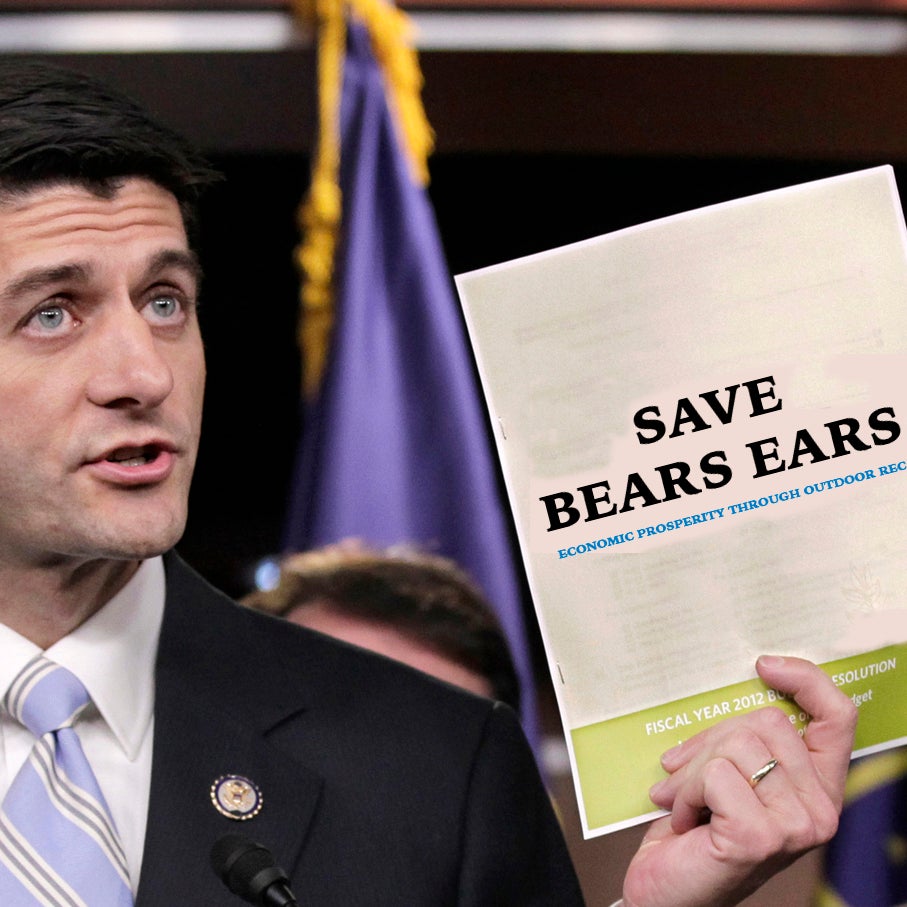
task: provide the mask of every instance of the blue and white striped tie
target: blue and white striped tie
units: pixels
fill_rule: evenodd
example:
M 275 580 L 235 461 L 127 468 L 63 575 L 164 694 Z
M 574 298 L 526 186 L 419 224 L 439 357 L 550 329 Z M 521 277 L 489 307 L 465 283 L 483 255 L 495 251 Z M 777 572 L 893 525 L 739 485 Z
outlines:
M 124 854 L 108 808 L 72 725 L 89 700 L 86 689 L 71 672 L 38 655 L 17 676 L 2 702 L 7 711 L 38 738 L 25 764 L 14 779 L 0 808 L 0 903 L 5 907 L 130 907 L 133 903 Z

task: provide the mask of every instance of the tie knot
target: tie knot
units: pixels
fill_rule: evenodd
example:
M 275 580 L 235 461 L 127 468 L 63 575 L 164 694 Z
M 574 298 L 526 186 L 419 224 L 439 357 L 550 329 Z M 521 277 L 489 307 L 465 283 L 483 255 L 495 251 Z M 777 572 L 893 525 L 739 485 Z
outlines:
M 70 725 L 89 701 L 89 696 L 85 688 L 76 676 L 66 669 L 40 655 L 30 661 L 14 680 L 3 700 L 3 705 L 12 717 L 26 727 L 37 737 Z

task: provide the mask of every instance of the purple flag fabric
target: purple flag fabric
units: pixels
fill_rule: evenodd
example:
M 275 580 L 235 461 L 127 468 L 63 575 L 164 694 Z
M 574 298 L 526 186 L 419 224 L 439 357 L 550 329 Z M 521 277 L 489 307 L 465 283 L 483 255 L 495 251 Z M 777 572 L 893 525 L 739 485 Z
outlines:
M 907 903 L 907 750 L 897 750 L 876 756 L 870 756 L 853 764 L 837 834 L 826 848 L 824 878 L 814 902 L 814 907 L 898 907 Z M 852 792 L 853 781 L 859 777 L 862 783 Z
M 427 192 L 412 181 L 387 103 L 382 78 L 363 27 L 350 25 L 341 107 L 341 184 L 344 212 L 337 266 L 336 314 L 328 365 L 319 399 L 306 415 L 286 536 L 287 547 L 299 551 L 355 536 L 379 547 L 400 543 L 415 544 L 454 559 L 473 576 L 494 606 L 509 639 L 522 688 L 524 729 L 533 743 L 537 737 L 532 673 L 507 517 L 497 484 L 497 474 L 460 315 Z

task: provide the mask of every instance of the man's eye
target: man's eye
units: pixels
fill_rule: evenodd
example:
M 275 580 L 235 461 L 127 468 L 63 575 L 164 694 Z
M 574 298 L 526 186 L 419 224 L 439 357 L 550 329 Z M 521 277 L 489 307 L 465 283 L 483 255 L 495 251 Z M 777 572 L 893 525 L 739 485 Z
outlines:
M 182 309 L 181 302 L 175 296 L 167 295 L 163 295 L 155 297 L 151 300 L 148 307 L 150 315 L 155 319 L 166 320 L 171 319 L 180 313 Z
M 61 306 L 48 306 L 36 312 L 32 317 L 32 321 L 35 326 L 41 330 L 46 331 L 53 331 L 59 328 L 64 324 L 67 317 L 66 311 Z

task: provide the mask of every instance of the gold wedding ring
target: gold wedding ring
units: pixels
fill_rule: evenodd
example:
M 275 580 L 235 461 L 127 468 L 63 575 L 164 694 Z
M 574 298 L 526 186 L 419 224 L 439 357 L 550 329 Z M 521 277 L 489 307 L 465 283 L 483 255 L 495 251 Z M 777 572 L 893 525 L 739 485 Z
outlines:
M 750 776 L 750 786 L 754 788 L 763 779 L 779 764 L 778 760 L 773 758 L 757 771 Z

